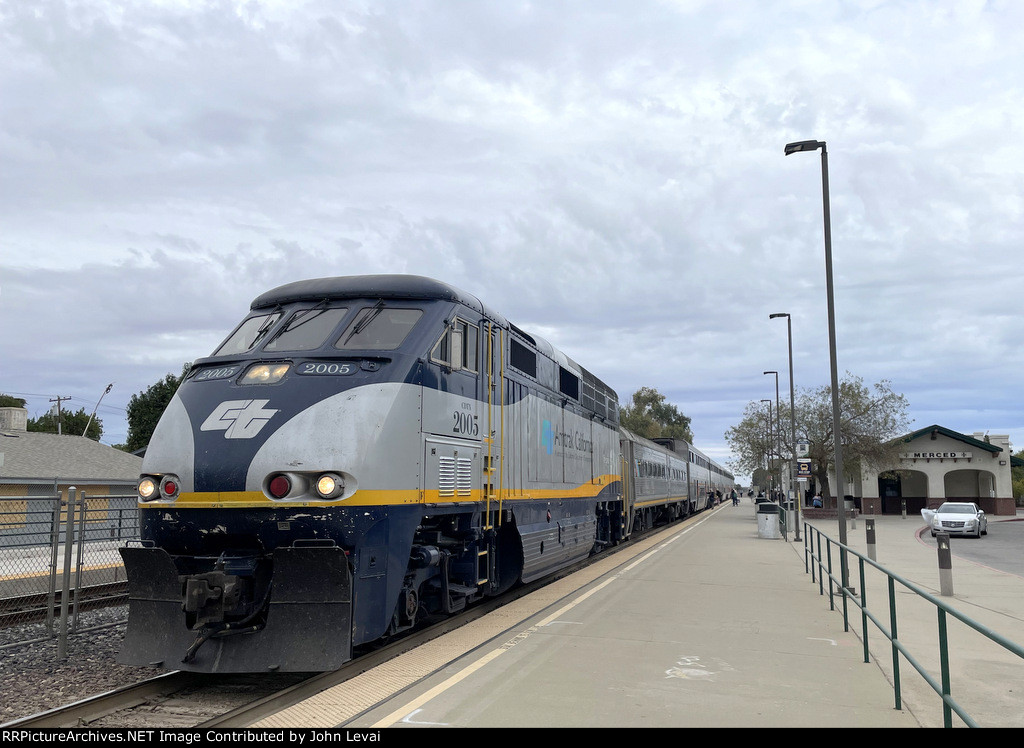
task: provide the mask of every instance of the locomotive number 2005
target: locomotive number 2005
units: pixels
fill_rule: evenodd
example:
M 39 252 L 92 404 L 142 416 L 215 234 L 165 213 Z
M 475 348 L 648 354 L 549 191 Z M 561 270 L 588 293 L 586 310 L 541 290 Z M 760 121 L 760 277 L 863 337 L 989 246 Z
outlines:
M 305 375 L 348 375 L 356 372 L 356 365 L 345 363 L 323 363 L 305 362 L 299 366 L 298 373 Z
M 479 436 L 479 425 L 476 417 L 471 413 L 457 411 L 452 414 L 454 422 L 454 433 L 472 437 Z

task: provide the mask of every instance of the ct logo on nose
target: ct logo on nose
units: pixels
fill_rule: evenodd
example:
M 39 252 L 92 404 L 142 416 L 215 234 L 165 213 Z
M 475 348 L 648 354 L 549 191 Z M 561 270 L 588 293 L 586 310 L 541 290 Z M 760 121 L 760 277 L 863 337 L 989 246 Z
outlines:
M 225 439 L 249 439 L 257 435 L 270 419 L 279 410 L 263 408 L 270 400 L 252 400 L 226 401 L 217 406 L 200 427 L 200 431 L 212 431 L 223 430 Z

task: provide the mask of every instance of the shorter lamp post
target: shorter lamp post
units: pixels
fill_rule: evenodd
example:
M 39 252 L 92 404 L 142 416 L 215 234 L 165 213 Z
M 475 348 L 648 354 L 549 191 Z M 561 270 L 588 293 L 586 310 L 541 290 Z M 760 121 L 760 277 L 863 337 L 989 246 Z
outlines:
M 793 368 L 791 317 L 790 313 L 774 313 L 769 315 L 769 319 L 786 317 L 787 327 L 789 358 L 789 373 L 791 408 L 791 437 L 790 484 L 794 492 L 795 508 L 794 541 L 800 541 L 800 518 L 802 499 L 795 474 L 796 468 L 795 408 L 795 394 Z
M 772 437 L 776 456 L 781 460 L 781 411 L 779 405 L 779 376 L 777 371 L 763 371 L 764 376 L 770 374 L 775 376 L 776 399 L 775 408 L 776 420 Z M 780 494 L 782 480 L 781 469 L 780 471 Z M 784 538 L 789 539 L 785 536 L 789 533 L 784 533 Z
M 768 428 L 766 442 L 766 463 L 768 475 L 768 490 L 769 494 L 768 498 L 771 498 L 771 494 L 774 484 L 771 466 L 771 436 L 773 432 L 772 425 L 772 401 L 769 399 L 761 399 L 760 402 L 768 404 Z

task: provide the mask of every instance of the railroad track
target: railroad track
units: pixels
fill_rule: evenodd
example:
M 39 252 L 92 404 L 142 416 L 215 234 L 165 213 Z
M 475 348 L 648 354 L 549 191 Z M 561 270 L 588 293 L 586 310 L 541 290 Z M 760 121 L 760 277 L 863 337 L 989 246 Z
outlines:
M 335 671 L 315 674 L 292 673 L 221 675 L 174 671 L 125 687 L 6 724 L 5 728 L 63 728 L 74 727 L 146 729 L 151 728 L 242 727 L 344 681 L 395 656 L 489 613 L 500 606 L 531 592 L 543 585 L 534 583 L 515 590 L 515 594 L 479 604 L 466 611 L 367 652 Z
M 59 616 L 62 604 L 62 594 L 59 590 L 55 592 L 52 608 L 47 592 L 0 599 L 0 627 L 4 627 L 44 621 L 52 610 L 54 617 Z M 128 601 L 127 583 L 125 581 L 84 587 L 79 592 L 77 606 L 79 611 L 88 610 L 117 605 L 126 605 Z M 68 599 L 68 610 L 74 612 L 76 604 L 73 592 Z

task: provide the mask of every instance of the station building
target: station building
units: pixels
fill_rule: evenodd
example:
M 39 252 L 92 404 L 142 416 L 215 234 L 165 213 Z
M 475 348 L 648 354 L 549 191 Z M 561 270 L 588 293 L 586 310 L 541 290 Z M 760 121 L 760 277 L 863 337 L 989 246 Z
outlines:
M 897 469 L 884 471 L 864 469 L 857 480 L 847 483 L 845 494 L 853 497 L 858 510 L 867 514 L 919 514 L 921 509 L 936 507 L 945 501 L 968 501 L 976 503 L 988 514 L 1013 516 L 1016 512 L 1012 489 L 1011 467 L 1024 466 L 1024 460 L 1012 456 L 1009 436 L 977 432 L 967 435 L 939 425 L 932 425 L 901 437 L 900 464 Z

